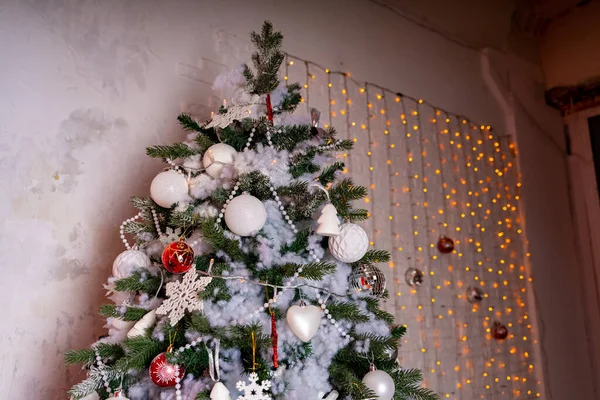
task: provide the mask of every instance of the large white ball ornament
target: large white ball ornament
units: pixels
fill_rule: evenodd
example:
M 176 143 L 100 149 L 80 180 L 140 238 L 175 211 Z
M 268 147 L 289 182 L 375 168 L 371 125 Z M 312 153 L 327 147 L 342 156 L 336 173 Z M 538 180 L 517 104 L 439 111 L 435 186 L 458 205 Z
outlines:
M 377 397 L 371 400 L 390 400 L 393 398 L 395 391 L 395 385 L 393 380 L 391 376 L 385 372 L 380 370 L 374 370 L 366 374 L 362 380 L 365 385 L 374 392 L 376 393 Z
M 148 268 L 151 264 L 150 258 L 142 251 L 133 249 L 129 249 L 119 254 L 113 263 L 112 274 L 115 278 L 122 279 L 131 276 L 134 271 L 138 269 Z
M 189 190 L 187 181 L 185 177 L 174 170 L 169 170 L 158 174 L 152 181 L 150 189 L 150 196 L 160 207 L 169 208 L 175 203 L 179 202 L 188 198 L 188 192 Z
M 229 202 L 225 211 L 224 216 L 226 224 L 230 231 L 239 236 L 249 236 L 263 227 L 266 221 L 266 210 L 264 204 L 256 197 L 244 193 L 236 197 Z
M 234 156 L 237 152 L 233 147 L 223 143 L 218 143 L 208 148 L 203 157 L 203 165 L 207 174 L 214 178 L 218 178 L 224 165 L 233 163 Z
M 337 236 L 333 236 L 329 237 L 329 250 L 334 257 L 340 261 L 347 263 L 351 263 L 359 260 L 366 254 L 369 244 L 369 240 L 365 231 L 358 225 L 351 223 L 346 223 L 340 226 L 340 234 Z

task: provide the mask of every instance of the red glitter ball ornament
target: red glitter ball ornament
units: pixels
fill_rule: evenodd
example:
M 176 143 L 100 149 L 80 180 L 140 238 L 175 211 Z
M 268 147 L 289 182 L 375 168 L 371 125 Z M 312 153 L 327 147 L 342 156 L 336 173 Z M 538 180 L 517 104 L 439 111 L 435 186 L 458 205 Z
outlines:
M 182 367 L 177 367 L 167 361 L 167 353 L 163 352 L 156 356 L 151 362 L 149 370 L 149 374 L 154 384 L 161 387 L 171 387 L 176 385 L 176 378 L 182 379 L 184 375 L 184 371 Z
M 438 251 L 441 253 L 446 254 L 451 253 L 454 249 L 454 242 L 452 239 L 442 235 L 439 239 L 437 245 Z
M 501 323 L 497 321 L 494 324 L 492 331 L 493 337 L 497 340 L 501 340 L 505 339 L 508 335 L 508 330 L 506 326 Z
M 190 246 L 182 240 L 169 244 L 163 251 L 162 256 L 162 262 L 165 268 L 170 272 L 176 274 L 181 274 L 186 272 L 191 269 L 194 261 L 194 252 Z

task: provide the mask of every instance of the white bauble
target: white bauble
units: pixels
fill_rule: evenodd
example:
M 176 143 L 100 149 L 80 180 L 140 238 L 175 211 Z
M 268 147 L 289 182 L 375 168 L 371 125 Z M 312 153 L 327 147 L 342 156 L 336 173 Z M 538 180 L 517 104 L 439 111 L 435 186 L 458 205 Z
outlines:
M 189 187 L 186 178 L 175 170 L 169 170 L 158 174 L 152 181 L 150 189 L 150 197 L 160 206 L 166 208 L 171 208 L 172 205 L 188 198 Z
M 81 400 L 101 400 L 101 399 L 97 392 L 94 391 L 94 392 L 80 399 Z M 73 397 L 71 397 L 71 400 L 73 400 Z
M 157 318 L 156 315 L 156 310 L 152 310 L 147 313 L 139 320 L 135 324 L 129 331 L 127 334 L 128 339 L 133 337 L 145 335 L 148 328 L 152 327 L 155 323 Z
M 210 395 L 210 399 L 213 400 L 231 400 L 230 392 L 222 382 L 216 382 L 211 391 Z
M 113 263 L 112 274 L 115 278 L 121 279 L 129 277 L 136 269 L 148 268 L 151 264 L 150 258 L 143 252 L 139 250 L 129 249 L 119 254 Z
M 310 341 L 317 331 L 320 325 L 322 316 L 322 312 L 321 308 L 313 305 L 304 305 L 294 305 L 289 308 L 286 315 L 287 322 L 290 329 L 298 338 L 304 342 Z
M 208 148 L 203 157 L 203 165 L 207 174 L 214 178 L 218 178 L 222 169 L 224 164 L 230 164 L 233 162 L 234 156 L 237 152 L 233 147 L 223 143 L 218 143 Z
M 263 227 L 266 221 L 266 210 L 264 204 L 256 197 L 244 193 L 236 197 L 229 202 L 225 211 L 224 216 L 226 224 L 230 231 L 239 236 L 249 236 Z
M 329 250 L 334 257 L 340 261 L 347 263 L 351 263 L 359 260 L 366 254 L 369 244 L 369 240 L 365 231 L 358 225 L 351 223 L 346 223 L 340 226 L 340 234 L 337 236 L 333 236 L 329 237 Z
M 393 398 L 395 391 L 395 385 L 393 380 L 391 376 L 385 372 L 380 370 L 374 370 L 366 374 L 362 380 L 362 382 L 378 396 L 378 397 L 371 400 L 390 400 Z

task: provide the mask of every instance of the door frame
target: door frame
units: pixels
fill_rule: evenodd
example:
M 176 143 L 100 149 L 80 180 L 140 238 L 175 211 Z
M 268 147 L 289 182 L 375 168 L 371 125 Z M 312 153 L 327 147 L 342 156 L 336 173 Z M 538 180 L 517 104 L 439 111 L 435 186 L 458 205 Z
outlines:
M 600 337 L 598 333 L 600 329 L 600 202 L 588 122 L 588 118 L 600 115 L 600 105 L 570 114 L 564 117 L 568 136 L 570 141 L 570 151 L 567 157 L 567 162 L 569 173 L 571 204 L 574 224 L 575 240 L 578 250 L 578 268 L 581 279 L 581 292 L 584 309 L 588 344 L 591 353 L 592 372 L 596 393 L 600 393 Z M 575 266 L 564 266 L 570 268 Z

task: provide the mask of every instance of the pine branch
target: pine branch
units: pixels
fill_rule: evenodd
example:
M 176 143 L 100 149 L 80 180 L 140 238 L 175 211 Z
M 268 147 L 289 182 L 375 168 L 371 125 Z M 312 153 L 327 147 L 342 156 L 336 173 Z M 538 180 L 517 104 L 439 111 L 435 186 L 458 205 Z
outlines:
M 335 163 L 324 168 L 318 178 L 319 182 L 320 183 L 325 186 L 330 183 L 334 181 L 336 176 L 336 172 L 344 170 L 345 166 L 344 162 L 335 162 Z
M 160 287 L 161 281 L 159 277 L 152 276 L 147 270 L 140 271 L 136 271 L 130 276 L 126 278 L 120 279 L 115 282 L 115 290 L 123 292 L 125 291 L 140 292 L 146 293 L 154 295 L 159 288 Z
M 396 389 L 394 399 L 405 400 L 436 400 L 440 398 L 436 393 L 429 389 L 418 386 L 422 380 L 422 372 L 416 369 L 403 369 L 401 370 L 397 369 L 390 374 L 394 380 Z
M 221 250 L 230 256 L 235 261 L 242 261 L 246 259 L 246 254 L 241 249 L 239 241 L 225 237 L 222 227 L 216 225 L 214 219 L 206 219 L 201 222 L 201 226 L 203 237 L 212 245 L 215 250 Z
M 389 262 L 391 258 L 389 251 L 383 250 L 372 249 L 367 251 L 363 257 L 358 261 L 350 264 L 353 267 L 358 267 L 365 264 L 372 265 L 376 263 L 380 263 Z
M 279 133 L 272 136 L 272 142 L 274 147 L 279 150 L 286 150 L 290 151 L 294 150 L 299 143 L 309 140 L 312 136 L 310 132 L 310 125 L 290 125 L 288 126 L 279 126 L 274 129 Z
M 332 316 L 336 321 L 342 320 L 346 320 L 353 323 L 360 323 L 367 322 L 370 320 L 368 316 L 362 313 L 356 304 L 349 302 L 338 302 L 334 301 L 327 304 L 327 308 Z
M 391 325 L 394 321 L 394 316 L 391 314 L 382 310 L 381 310 L 378 298 L 371 297 L 367 297 L 363 299 L 366 303 L 366 307 L 368 311 L 374 314 L 376 319 L 382 320 Z
M 83 364 L 86 366 L 92 365 L 95 361 L 95 352 L 91 349 L 82 349 L 80 350 L 70 350 L 65 353 L 65 362 L 68 364 Z
M 286 86 L 287 90 L 279 107 L 280 111 L 279 110 L 276 112 L 293 112 L 301 101 L 301 94 L 300 92 L 301 88 L 299 84 L 295 83 Z
M 274 32 L 272 24 L 265 20 L 261 33 L 251 32 L 251 39 L 258 51 L 251 56 L 256 73 L 255 73 L 245 64 L 243 74 L 247 81 L 248 91 L 252 94 L 262 95 L 274 90 L 279 85 L 278 72 L 279 68 L 284 59 L 284 56 L 280 49 L 282 44 L 283 37 L 280 32 Z
M 345 218 L 349 219 L 352 222 L 359 221 L 363 221 L 369 218 L 369 214 L 367 210 L 365 209 L 356 209 L 358 210 L 353 210 L 349 211 L 345 214 Z
M 160 145 L 149 147 L 146 150 L 147 155 L 154 158 L 158 158 L 175 160 L 176 159 L 189 157 L 198 153 L 196 149 L 191 148 L 187 145 L 183 143 L 176 143 L 172 145 Z
M 305 251 L 308 246 L 309 230 L 305 230 L 297 232 L 295 240 L 292 243 L 281 246 L 280 252 L 282 255 L 291 252 L 299 254 Z
M 164 342 L 160 342 L 149 337 L 143 336 L 139 336 L 132 338 L 127 338 L 123 343 L 126 354 L 116 362 L 115 367 L 121 370 L 135 369 L 136 370 L 142 370 L 146 368 L 154 357 L 167 349 L 168 343 Z
M 194 139 L 195 143 L 198 145 L 200 152 L 204 152 L 210 147 L 215 144 L 215 141 L 205 134 L 203 133 L 199 133 Z
M 111 317 L 120 319 L 124 321 L 137 321 L 143 317 L 148 311 L 142 308 L 136 307 L 126 307 L 125 312 L 122 312 L 118 309 L 121 307 L 114 304 L 102 304 L 99 314 L 105 317 Z
M 199 124 L 188 114 L 184 113 L 181 113 L 177 118 L 183 129 L 187 131 L 191 131 L 202 132 L 203 130 Z

